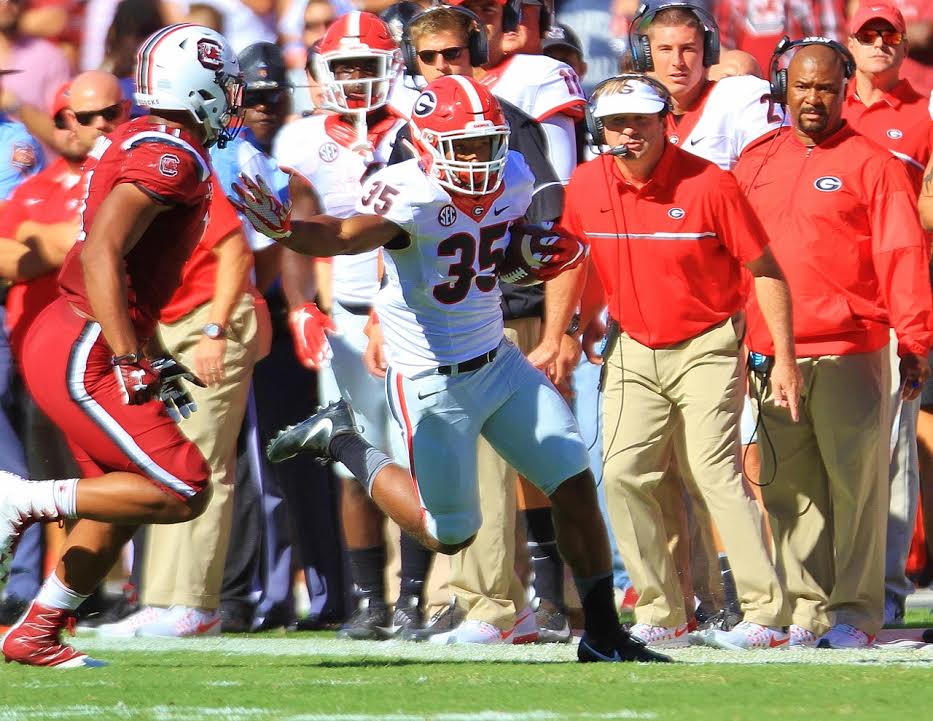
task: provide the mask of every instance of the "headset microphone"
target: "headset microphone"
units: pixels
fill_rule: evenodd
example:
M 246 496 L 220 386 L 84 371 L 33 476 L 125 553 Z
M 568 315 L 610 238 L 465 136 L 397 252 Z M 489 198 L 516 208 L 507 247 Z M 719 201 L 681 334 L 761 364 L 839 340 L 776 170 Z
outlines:
M 629 148 L 625 145 L 621 145 L 610 149 L 608 152 L 611 156 L 622 157 L 629 156 L 630 152 Z

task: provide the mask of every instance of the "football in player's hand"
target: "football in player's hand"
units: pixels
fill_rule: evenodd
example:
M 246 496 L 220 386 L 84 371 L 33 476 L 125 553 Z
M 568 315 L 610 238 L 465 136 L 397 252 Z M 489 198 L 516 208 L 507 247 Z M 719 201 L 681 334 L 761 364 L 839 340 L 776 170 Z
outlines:
M 557 224 L 547 222 L 539 225 L 516 223 L 510 229 L 511 239 L 505 251 L 505 256 L 498 269 L 501 281 L 518 285 L 533 285 L 549 280 L 579 264 L 586 256 L 588 247 L 575 237 L 569 234 Z

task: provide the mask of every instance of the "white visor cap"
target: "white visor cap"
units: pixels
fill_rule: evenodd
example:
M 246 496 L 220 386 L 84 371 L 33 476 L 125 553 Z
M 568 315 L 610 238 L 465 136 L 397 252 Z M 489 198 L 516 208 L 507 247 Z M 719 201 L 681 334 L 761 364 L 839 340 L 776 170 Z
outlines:
M 666 101 L 655 87 L 649 83 L 633 80 L 626 80 L 622 86 L 613 92 L 601 94 L 597 101 L 593 116 L 599 118 L 622 114 L 653 114 L 660 113 L 666 106 Z

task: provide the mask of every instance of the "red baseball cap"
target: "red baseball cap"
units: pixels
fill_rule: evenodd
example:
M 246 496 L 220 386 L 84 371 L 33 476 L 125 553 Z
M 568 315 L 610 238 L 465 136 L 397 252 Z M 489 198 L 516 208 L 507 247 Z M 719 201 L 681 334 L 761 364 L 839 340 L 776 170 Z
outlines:
M 70 106 L 70 98 L 69 93 L 71 82 L 67 81 L 57 88 L 51 99 L 49 111 L 54 119 L 60 112 Z
M 876 19 L 881 19 L 891 24 L 897 32 L 906 33 L 906 24 L 902 14 L 898 8 L 887 3 L 876 0 L 868 0 L 860 4 L 850 23 L 850 32 L 854 34 L 870 21 Z

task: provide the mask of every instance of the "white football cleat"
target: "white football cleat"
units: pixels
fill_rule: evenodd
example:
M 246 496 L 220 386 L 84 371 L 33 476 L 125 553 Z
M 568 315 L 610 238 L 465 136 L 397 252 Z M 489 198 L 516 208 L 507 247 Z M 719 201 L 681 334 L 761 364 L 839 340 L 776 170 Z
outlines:
M 19 476 L 5 471 L 0 471 L 0 592 L 1 594 L 9 579 L 13 557 L 22 533 L 33 521 L 30 504 L 24 502 L 22 487 L 27 481 Z
M 653 648 L 680 648 L 689 646 L 688 625 L 684 624 L 676 627 L 667 627 L 641 623 L 636 623 L 628 630 L 631 636 L 641 641 L 646 645 Z
M 791 647 L 812 648 L 816 646 L 818 637 L 815 633 L 799 625 L 792 624 L 789 629 L 789 637 L 790 635 L 789 646 Z
M 137 629 L 144 625 L 159 621 L 168 610 L 164 607 L 146 606 L 115 623 L 103 624 L 94 629 L 98 636 L 110 638 L 131 638 L 135 636 Z
M 817 641 L 817 648 L 824 649 L 842 649 L 865 648 L 872 646 L 876 637 L 868 634 L 849 624 L 836 624 Z
M 785 649 L 789 646 L 790 635 L 781 628 L 766 626 L 752 622 L 744 621 L 737 625 L 730 631 L 714 629 L 707 632 L 705 636 L 706 645 L 726 650 Z
M 501 630 L 492 624 L 481 620 L 467 619 L 451 631 L 430 636 L 429 642 L 435 644 L 455 644 L 460 643 L 483 644 L 511 644 L 515 645 L 537 642 L 539 634 L 534 612 L 530 607 L 526 607 L 516 617 L 516 621 L 512 628 L 506 631 Z
M 209 611 L 198 608 L 177 605 L 169 608 L 159 619 L 154 622 L 140 626 L 136 631 L 136 637 L 179 637 L 212 636 L 221 635 L 221 618 L 217 609 Z

